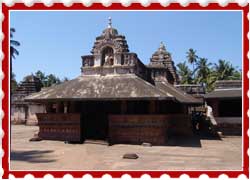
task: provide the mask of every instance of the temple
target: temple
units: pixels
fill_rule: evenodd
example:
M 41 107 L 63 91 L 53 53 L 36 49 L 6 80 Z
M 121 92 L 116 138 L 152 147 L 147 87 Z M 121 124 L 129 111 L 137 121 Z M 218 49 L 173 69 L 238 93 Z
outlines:
M 82 56 L 82 61 L 81 74 L 73 80 L 45 89 L 37 93 L 32 94 L 25 98 L 26 101 L 40 103 L 46 107 L 46 113 L 37 113 L 39 129 L 39 136 L 43 139 L 61 140 L 66 141 L 83 142 L 87 139 L 98 139 L 107 141 L 111 144 L 122 143 L 140 144 L 144 142 L 148 142 L 157 145 L 162 145 L 167 143 L 169 138 L 177 135 L 188 136 L 192 136 L 192 125 L 190 115 L 190 108 L 196 106 L 200 106 L 203 102 L 173 86 L 179 83 L 179 81 L 173 61 L 169 52 L 168 53 L 165 46 L 162 42 L 159 48 L 152 56 L 149 65 L 144 65 L 135 52 L 130 52 L 125 36 L 119 34 L 113 26 L 110 18 L 108 26 L 96 39 L 90 55 Z
M 213 116 L 215 120 L 215 124 L 217 131 L 221 132 L 225 135 L 241 135 L 242 133 L 242 81 L 240 80 L 222 80 L 220 81 L 216 81 L 215 88 L 215 90 L 211 92 L 206 94 L 205 97 L 207 104 L 211 107 Z
M 11 98 L 11 123 L 16 124 L 36 125 L 38 121 L 36 115 L 36 113 L 42 113 L 46 110 L 42 104 L 35 102 L 28 102 L 24 101 L 25 97 L 33 93 L 38 92 L 41 90 L 42 84 L 40 80 L 36 77 L 34 75 L 30 75 L 26 77 L 25 76 L 24 81 L 23 80 L 12 95 Z

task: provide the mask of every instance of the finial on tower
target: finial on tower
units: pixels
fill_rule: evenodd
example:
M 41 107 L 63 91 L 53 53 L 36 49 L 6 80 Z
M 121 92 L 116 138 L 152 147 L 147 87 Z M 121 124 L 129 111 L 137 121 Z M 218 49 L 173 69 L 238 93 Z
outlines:
M 163 42 L 161 40 L 159 50 L 162 51 L 166 51 L 166 48 Z
M 108 27 L 109 28 L 113 27 L 112 26 L 112 18 L 110 17 L 107 19 L 109 20 Z

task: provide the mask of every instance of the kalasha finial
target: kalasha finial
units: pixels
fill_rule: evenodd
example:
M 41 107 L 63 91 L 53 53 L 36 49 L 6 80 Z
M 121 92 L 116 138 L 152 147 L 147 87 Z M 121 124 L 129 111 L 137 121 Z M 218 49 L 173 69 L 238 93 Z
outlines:
M 159 50 L 162 51 L 166 50 L 166 48 L 163 42 L 161 40 Z
M 109 28 L 113 27 L 112 26 L 112 18 L 110 17 L 107 19 L 109 20 L 108 27 Z

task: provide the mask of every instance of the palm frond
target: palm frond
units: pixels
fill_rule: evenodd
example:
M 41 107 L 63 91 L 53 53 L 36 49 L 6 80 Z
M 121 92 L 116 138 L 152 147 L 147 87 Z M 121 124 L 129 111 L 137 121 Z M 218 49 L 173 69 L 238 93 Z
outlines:
M 20 43 L 19 42 L 14 40 L 10 40 L 10 44 L 14 46 L 20 46 Z
M 13 38 L 13 34 L 15 31 L 15 29 L 14 28 L 10 28 L 10 38 Z
M 15 55 L 19 55 L 19 52 L 12 46 L 10 46 L 10 54 L 11 58 L 15 59 Z

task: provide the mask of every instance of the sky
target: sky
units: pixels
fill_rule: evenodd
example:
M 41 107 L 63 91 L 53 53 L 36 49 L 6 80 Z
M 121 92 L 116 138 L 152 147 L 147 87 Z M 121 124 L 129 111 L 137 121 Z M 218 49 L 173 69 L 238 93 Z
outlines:
M 190 47 L 196 50 L 198 56 L 207 58 L 210 62 L 215 63 L 220 59 L 224 59 L 231 62 L 235 66 L 242 67 L 242 15 L 240 11 L 139 11 L 12 11 L 10 14 L 10 27 L 15 28 L 14 39 L 20 42 L 21 46 L 17 48 L 20 54 L 13 61 L 13 70 L 19 83 L 25 76 L 40 70 L 46 74 L 54 74 L 60 78 L 69 77 L 67 78 L 72 79 L 80 75 L 81 59 L 81 55 L 89 55 L 95 40 L 108 25 L 108 17 L 112 17 L 112 27 L 117 29 L 119 34 L 125 35 L 129 48 L 130 52 L 137 53 L 138 57 L 144 64 L 148 64 L 153 53 L 157 50 L 161 41 L 166 45 L 167 51 L 171 53 L 175 65 L 186 60 L 186 53 Z

